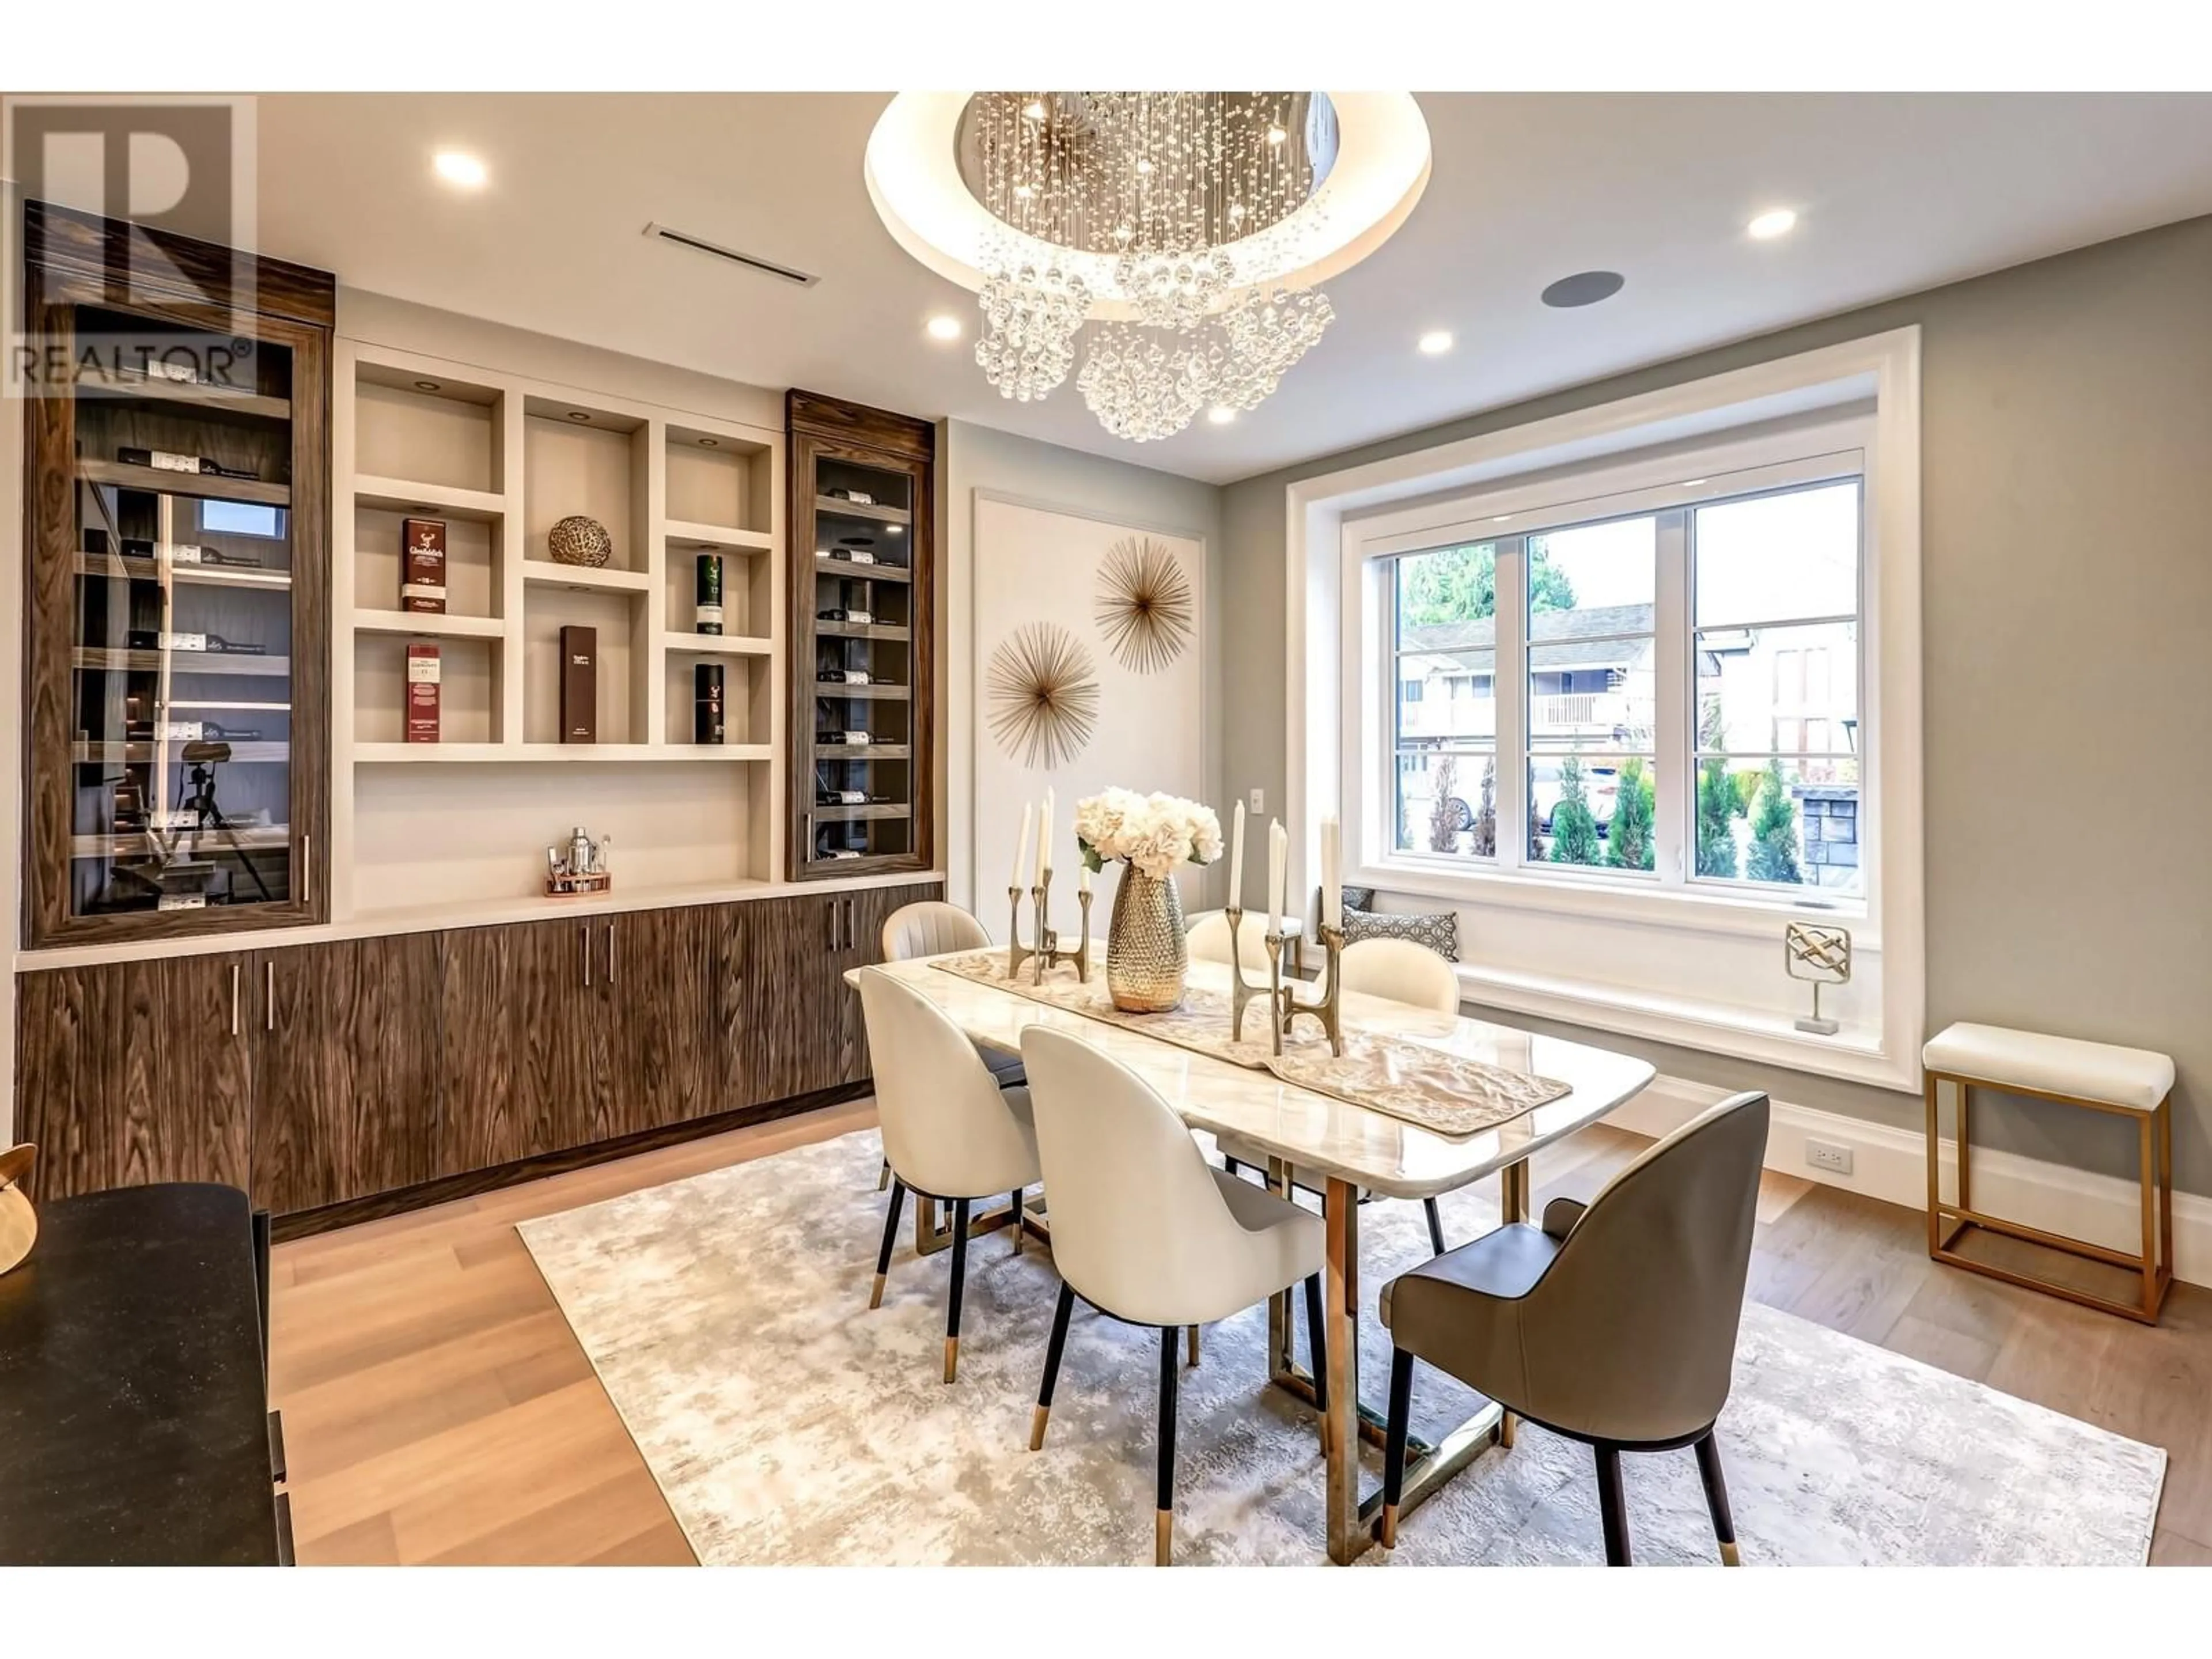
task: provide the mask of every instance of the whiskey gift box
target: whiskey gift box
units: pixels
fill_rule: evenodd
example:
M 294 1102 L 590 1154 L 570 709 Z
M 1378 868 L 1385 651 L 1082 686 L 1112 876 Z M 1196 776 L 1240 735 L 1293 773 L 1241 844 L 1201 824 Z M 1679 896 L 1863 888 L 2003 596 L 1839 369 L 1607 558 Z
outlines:
M 596 743 L 597 666 L 596 628 L 570 624 L 561 629 L 560 715 L 562 743 Z
M 404 611 L 442 614 L 447 611 L 447 524 L 441 520 L 406 517 L 401 526 L 403 556 L 401 607 Z
M 702 663 L 695 665 L 695 742 L 705 745 L 721 745 L 726 740 L 725 702 L 725 670 L 721 664 Z
M 436 645 L 410 642 L 406 648 L 405 742 L 435 744 L 441 740 L 441 648 Z

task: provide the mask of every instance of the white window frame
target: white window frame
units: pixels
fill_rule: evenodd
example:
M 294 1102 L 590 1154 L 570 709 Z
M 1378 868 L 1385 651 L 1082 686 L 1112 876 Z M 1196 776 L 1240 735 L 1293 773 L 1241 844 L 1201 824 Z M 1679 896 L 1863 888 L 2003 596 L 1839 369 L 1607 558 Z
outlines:
M 1486 1006 L 1915 1093 L 1926 1018 L 1924 855 L 1922 842 L 1920 331 L 1911 325 L 1295 480 L 1285 485 L 1285 785 L 1292 890 L 1312 895 L 1322 816 L 1344 815 L 1346 881 L 1376 886 L 1384 909 L 1459 908 L 1463 995 Z M 1463 505 L 1479 501 L 1497 514 L 1559 501 L 1558 476 L 1652 464 L 1649 487 L 1680 486 L 1683 456 L 1847 420 L 1864 421 L 1859 681 L 1863 853 L 1869 865 L 1860 915 L 1826 914 L 1851 927 L 1864 969 L 1842 1033 L 1824 1038 L 1795 1030 L 1796 988 L 1782 976 L 1780 933 L 1786 918 L 1809 914 L 1786 897 L 1703 883 L 1669 891 L 1613 877 L 1505 870 L 1425 870 L 1419 857 L 1376 866 L 1360 781 L 1362 749 L 1384 738 L 1371 682 L 1357 669 L 1374 617 L 1345 540 L 1379 535 L 1390 516 L 1407 512 L 1422 526 L 1409 546 L 1489 539 L 1499 532 Z M 1615 940 L 1602 968 L 1531 944 L 1555 933 L 1562 939 Z M 1500 826 L 1526 819 L 1519 767 L 1501 767 Z M 1686 749 L 1689 734 L 1659 733 L 1659 753 Z M 1500 592 L 1500 612 L 1517 613 L 1522 594 Z M 1668 837 L 1687 839 L 1687 817 L 1663 826 Z M 1502 651 L 1498 690 L 1515 685 Z
M 1816 913 L 1858 922 L 1878 912 L 1879 858 L 1863 865 L 1861 893 L 1777 889 L 1763 883 L 1696 877 L 1688 856 L 1693 817 L 1692 575 L 1686 530 L 1689 512 L 1717 501 L 1866 477 L 1874 433 L 1869 416 L 1852 416 L 1460 495 L 1348 521 L 1343 528 L 1344 587 L 1352 640 L 1343 668 L 1348 704 L 1345 736 L 1346 866 L 1357 884 L 1437 897 L 1497 901 L 1522 888 L 1534 904 L 1605 905 L 1608 896 L 1638 894 L 1680 905 L 1723 904 L 1730 911 Z M 1547 531 L 1650 513 L 1657 518 L 1654 635 L 1656 697 L 1654 747 L 1659 771 L 1652 872 L 1615 871 L 1532 862 L 1525 856 L 1529 736 L 1526 539 Z M 1498 546 L 1494 617 L 1498 852 L 1488 859 L 1395 848 L 1395 625 L 1392 562 L 1400 556 L 1486 542 Z M 1880 724 L 1861 711 L 1862 822 L 1879 822 L 1875 757 Z M 1871 647 L 1863 515 L 1858 578 L 1859 686 Z

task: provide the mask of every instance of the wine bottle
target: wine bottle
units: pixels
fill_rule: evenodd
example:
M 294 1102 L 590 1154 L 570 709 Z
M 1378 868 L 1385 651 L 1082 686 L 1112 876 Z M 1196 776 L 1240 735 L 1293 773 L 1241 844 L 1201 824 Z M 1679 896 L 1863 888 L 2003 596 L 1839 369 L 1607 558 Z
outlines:
M 255 470 L 228 467 L 210 458 L 193 456 L 155 449 L 124 446 L 117 449 L 117 460 L 125 465 L 143 466 L 159 471 L 246 480 L 257 480 L 258 476 Z
M 695 741 L 700 744 L 720 745 L 725 742 L 725 669 L 719 663 L 702 663 L 695 665 Z
M 704 551 L 696 558 L 695 598 L 695 630 L 698 635 L 720 636 L 724 632 L 723 562 L 720 554 Z

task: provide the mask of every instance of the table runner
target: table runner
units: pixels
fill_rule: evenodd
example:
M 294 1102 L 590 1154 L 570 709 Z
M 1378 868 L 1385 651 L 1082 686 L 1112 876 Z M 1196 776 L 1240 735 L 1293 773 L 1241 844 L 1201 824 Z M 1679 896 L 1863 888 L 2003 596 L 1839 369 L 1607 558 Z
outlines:
M 1279 1057 L 1270 1051 L 1264 1000 L 1247 1006 L 1244 1041 L 1230 1040 L 1231 997 L 1224 991 L 1191 986 L 1178 1009 L 1158 1013 L 1132 1013 L 1113 1006 L 1102 969 L 1087 982 L 1076 980 L 1072 967 L 1053 969 L 1042 985 L 1007 975 L 1003 950 L 947 956 L 932 963 L 941 970 L 1253 1070 L 1265 1070 L 1290 1084 L 1387 1115 L 1452 1139 L 1465 1139 L 1571 1093 L 1568 1085 L 1457 1055 L 1410 1037 L 1357 1030 L 1345 1021 L 1343 1057 L 1333 1055 L 1316 1022 L 1301 1019 Z

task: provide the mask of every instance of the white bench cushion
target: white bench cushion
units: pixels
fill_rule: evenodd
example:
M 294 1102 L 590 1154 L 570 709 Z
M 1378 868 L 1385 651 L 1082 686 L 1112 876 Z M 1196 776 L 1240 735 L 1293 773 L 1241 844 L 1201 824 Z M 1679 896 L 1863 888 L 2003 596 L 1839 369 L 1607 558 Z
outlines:
M 1927 1042 L 1923 1051 L 1923 1066 L 1929 1071 L 2028 1089 L 2051 1095 L 2102 1102 L 2148 1112 L 2169 1094 L 2176 1077 L 2172 1059 L 2164 1054 L 1982 1024 L 1954 1024 Z

